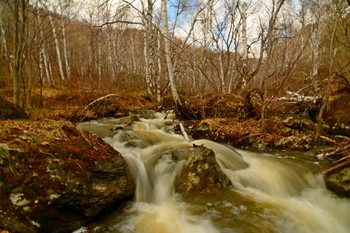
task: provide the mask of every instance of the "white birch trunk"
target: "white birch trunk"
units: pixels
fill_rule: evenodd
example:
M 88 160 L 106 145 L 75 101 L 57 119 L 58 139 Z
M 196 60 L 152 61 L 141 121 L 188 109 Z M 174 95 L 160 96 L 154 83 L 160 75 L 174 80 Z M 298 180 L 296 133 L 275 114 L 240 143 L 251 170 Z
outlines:
M 219 74 L 220 82 L 220 86 L 222 93 L 225 93 L 226 92 L 226 88 L 225 75 L 224 66 L 223 51 L 221 51 L 220 54 L 219 67 L 220 65 L 220 76 Z
M 248 67 L 248 51 L 247 32 L 247 3 L 243 1 L 241 14 L 242 20 L 242 52 L 243 60 L 242 75 L 243 73 L 242 80 L 242 89 L 244 89 L 247 83 Z
M 52 87 L 56 86 L 55 85 L 55 81 L 53 77 L 53 74 L 51 64 L 46 52 L 45 47 L 43 47 L 44 63 L 47 79 L 48 79 L 51 86 Z
M 144 53 L 145 71 L 145 78 L 147 86 L 147 94 L 150 95 L 151 95 L 150 80 L 150 76 L 149 59 L 149 53 L 148 48 L 149 50 L 148 42 L 149 44 L 148 37 L 148 25 L 146 20 L 144 20 L 144 31 L 143 35 L 144 49 Z
M 131 52 L 131 56 L 132 62 L 131 64 L 132 68 L 131 66 L 132 73 L 136 73 L 136 69 L 137 71 L 136 66 L 137 68 L 136 62 L 135 47 L 135 41 L 134 37 L 132 37 Z
M 93 75 L 92 76 L 93 68 L 93 39 L 92 41 L 93 34 L 92 29 L 91 29 L 93 24 L 92 17 L 92 12 L 91 14 L 90 12 L 89 17 L 90 22 L 89 20 L 91 26 L 90 27 L 90 33 L 89 35 L 90 39 L 88 45 L 88 75 L 90 83 L 92 83 L 92 79 Z
M 155 35 L 153 24 L 153 0 L 147 0 L 147 21 L 146 23 L 148 24 L 147 28 L 148 52 L 149 72 L 149 76 L 151 95 L 154 95 L 155 79 Z
M 167 4 L 166 0 L 161 0 L 161 7 L 163 22 L 163 33 L 165 37 L 164 43 L 165 45 L 165 50 L 166 60 L 167 64 L 169 81 L 173 98 L 175 103 L 176 107 L 178 107 L 182 106 L 182 104 L 178 94 L 177 89 L 175 82 L 174 71 L 173 63 L 171 57 L 171 49 L 169 40 L 170 38 L 168 26 Z
M 102 78 L 102 54 L 101 43 L 101 39 L 99 35 L 98 37 L 98 44 L 97 42 L 98 47 L 97 62 L 98 78 L 98 86 L 99 90 L 101 88 Z
M 63 47 L 63 51 L 65 66 L 66 70 L 67 80 L 70 80 L 71 74 L 71 70 L 68 57 L 68 49 L 66 35 L 65 27 L 64 16 L 64 7 L 61 0 L 59 0 L 59 2 L 61 13 L 61 25 L 62 35 Z
M 147 12 L 143 19 L 144 33 L 144 50 L 145 72 L 145 77 L 147 85 L 147 91 L 148 95 L 153 96 L 154 82 L 154 49 L 154 36 L 152 31 L 153 25 L 152 27 L 153 16 L 152 18 L 153 10 L 153 4 L 152 0 L 147 0 L 147 9 L 146 11 L 144 4 L 143 7 L 143 12 Z
M 114 81 L 116 80 L 115 67 L 113 60 L 114 54 L 113 50 L 114 51 L 112 42 L 112 38 L 111 33 L 112 35 L 112 30 L 109 30 L 108 35 L 108 51 L 108 58 L 109 68 L 111 75 L 111 80 Z M 111 29 L 110 27 L 109 29 Z
M 71 70 L 69 61 L 68 56 L 68 49 L 66 36 L 65 27 L 63 19 L 62 20 L 62 30 L 63 48 L 64 58 L 66 70 L 67 79 L 70 80 L 71 74 Z
M 161 74 L 162 70 L 161 59 L 161 34 L 158 30 L 157 41 L 157 51 L 158 69 L 158 73 L 156 79 L 156 97 L 157 107 L 160 107 L 161 105 Z M 160 23 L 159 26 L 158 24 L 159 28 L 160 28 Z
M 54 81 L 52 77 L 52 72 L 49 71 L 51 71 L 48 59 L 46 53 L 45 46 L 46 48 L 44 37 L 42 25 L 42 19 L 41 21 L 40 11 L 38 7 L 37 10 L 37 17 L 39 25 L 40 40 L 39 51 L 39 77 L 42 81 L 43 83 L 45 82 L 44 75 L 44 67 L 47 80 L 48 84 L 49 82 L 50 87 L 54 87 Z
M 59 73 L 60 75 L 61 81 L 65 81 L 65 77 L 63 69 L 63 65 L 62 63 L 60 49 L 58 37 L 55 26 L 53 19 L 51 15 L 52 14 L 48 14 L 50 23 L 52 30 L 52 31 L 54 38 L 55 45 L 56 51 L 57 61 L 59 69 Z
M 320 45 L 319 26 L 317 21 L 316 23 L 315 21 L 313 31 L 312 29 L 310 44 L 311 42 L 311 56 L 312 66 L 311 75 L 313 87 L 315 92 L 317 91 L 317 80 L 319 71 L 320 59 Z

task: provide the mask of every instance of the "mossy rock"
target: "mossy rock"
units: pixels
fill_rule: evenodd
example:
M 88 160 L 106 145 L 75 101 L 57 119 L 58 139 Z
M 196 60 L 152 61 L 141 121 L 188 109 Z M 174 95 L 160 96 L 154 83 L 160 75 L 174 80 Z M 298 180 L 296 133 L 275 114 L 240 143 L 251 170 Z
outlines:
M 341 196 L 345 197 L 350 198 L 350 164 L 346 167 L 340 168 L 325 176 L 326 187 L 338 195 Z
M 177 192 L 181 193 L 186 196 L 196 193 L 214 193 L 219 190 L 225 188 L 229 187 L 231 183 L 221 169 L 217 162 L 216 163 L 215 153 L 211 150 L 203 146 L 194 147 L 188 156 L 182 169 L 175 183 L 175 187 Z
M 27 119 L 28 117 L 28 116 L 22 108 L 0 97 L 0 120 L 13 119 Z
M 0 122 L 0 154 L 1 158 L 0 171 L 0 229 L 6 229 L 16 232 L 24 233 L 39 232 L 71 232 L 85 224 L 105 209 L 114 206 L 119 206 L 127 199 L 133 197 L 135 187 L 126 162 L 121 155 L 110 146 L 98 138 L 81 130 L 70 122 L 49 120 L 34 121 L 30 120 L 9 120 Z

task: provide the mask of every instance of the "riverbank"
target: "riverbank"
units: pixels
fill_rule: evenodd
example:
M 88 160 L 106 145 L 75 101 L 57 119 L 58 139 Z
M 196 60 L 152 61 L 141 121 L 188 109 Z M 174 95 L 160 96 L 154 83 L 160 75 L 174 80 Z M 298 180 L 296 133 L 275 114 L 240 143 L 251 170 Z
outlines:
M 18 120 L 1 120 L 0 190 L 2 201 L 1 223 L 0 227 L 19 232 L 35 232 L 37 227 L 48 219 L 33 218 L 33 216 L 49 207 L 76 209 L 78 201 L 84 202 L 74 213 L 78 215 L 71 218 L 71 229 L 99 214 L 98 210 L 90 211 L 103 200 L 107 209 L 111 204 L 115 205 L 119 200 L 133 198 L 133 186 L 128 174 L 126 165 L 116 166 L 123 160 L 114 160 L 121 156 L 99 139 L 78 129 L 75 123 L 107 117 L 118 118 L 128 116 L 123 124 L 130 125 L 138 119 L 151 117 L 149 109 L 154 109 L 152 102 L 140 95 L 114 95 L 98 95 L 86 99 L 72 96 L 67 99 L 64 94 L 48 98 L 45 103 L 48 108 L 27 114 L 30 119 Z M 320 107 L 319 102 L 312 106 L 298 103 L 274 102 L 268 108 L 269 115 L 266 120 L 267 128 L 263 129 L 260 115 L 262 107 L 258 97 L 249 99 L 233 95 L 208 95 L 206 96 L 194 96 L 186 105 L 187 119 L 181 121 L 185 128 L 185 132 L 195 139 L 209 139 L 239 148 L 257 151 L 298 151 L 302 159 L 318 161 L 325 164 L 325 170 L 333 165 L 337 166 L 346 161 L 350 149 L 343 146 L 349 143 L 346 125 L 342 131 L 334 127 L 335 123 L 325 124 L 323 136 L 317 145 L 313 140 L 316 124 L 314 118 Z M 328 173 L 328 187 L 340 195 L 349 197 L 349 191 L 346 185 L 349 166 L 345 165 Z M 120 176 L 120 171 L 113 170 L 113 167 L 122 167 L 126 178 L 120 180 L 127 189 L 122 199 L 117 190 L 109 190 L 112 197 L 104 196 L 106 183 Z M 341 119 L 350 108 L 345 109 L 338 104 L 329 110 L 335 113 L 330 119 Z M 173 108 L 171 98 L 165 102 L 163 112 Z M 85 194 L 89 200 L 92 194 L 97 203 L 83 201 Z M 179 125 L 174 130 L 180 134 L 184 134 Z M 333 101 L 347 98 L 342 95 L 337 98 L 333 96 Z M 61 199 L 72 195 L 77 197 L 69 200 Z M 54 209 L 53 213 L 54 219 L 60 214 Z M 101 176 L 108 179 L 101 181 Z M 65 216 L 61 222 L 67 221 Z M 113 134 L 112 130 L 106 133 Z M 91 193 L 87 190 L 96 190 Z

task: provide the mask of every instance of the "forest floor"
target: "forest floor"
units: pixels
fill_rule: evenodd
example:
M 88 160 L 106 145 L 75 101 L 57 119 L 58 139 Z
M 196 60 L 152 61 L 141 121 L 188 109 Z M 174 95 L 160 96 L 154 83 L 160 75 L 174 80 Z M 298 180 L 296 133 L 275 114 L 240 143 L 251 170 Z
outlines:
M 184 104 L 185 114 L 180 115 L 187 132 L 194 138 L 207 138 L 241 148 L 262 151 L 286 150 L 301 151 L 308 151 L 313 150 L 316 155 L 329 153 L 343 147 L 349 143 L 349 135 L 343 135 L 325 130 L 317 143 L 314 142 L 314 138 L 316 126 L 316 117 L 320 108 L 320 103 L 286 102 L 275 101 L 268 104 L 266 111 L 265 128 L 262 124 L 261 114 L 262 110 L 261 97 L 260 93 L 250 93 L 250 95 L 240 96 L 227 94 L 223 95 L 214 94 L 200 95 L 184 98 Z M 37 120 L 43 119 L 66 120 L 73 122 L 78 122 L 107 117 L 122 117 L 146 109 L 156 109 L 153 102 L 142 92 L 110 94 L 94 91 L 43 89 L 41 98 L 39 90 L 33 92 L 32 107 L 26 111 L 30 119 Z M 162 110 L 166 111 L 174 108 L 171 96 L 166 96 L 163 101 Z M 2 97 L 9 100 L 10 91 L 0 93 Z M 348 150 L 342 150 L 344 154 L 348 155 Z

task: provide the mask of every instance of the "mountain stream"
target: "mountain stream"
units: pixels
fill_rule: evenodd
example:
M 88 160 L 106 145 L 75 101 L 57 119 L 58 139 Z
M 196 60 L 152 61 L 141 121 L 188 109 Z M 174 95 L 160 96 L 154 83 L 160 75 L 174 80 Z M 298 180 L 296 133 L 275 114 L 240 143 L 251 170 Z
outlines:
M 294 156 L 257 153 L 235 149 L 228 146 L 207 140 L 185 140 L 184 135 L 174 133 L 173 127 L 177 122 L 169 115 L 156 113 L 156 117 L 152 119 L 141 119 L 130 126 L 120 124 L 118 119 L 106 119 L 82 123 L 81 127 L 86 130 L 95 133 L 121 153 L 127 162 L 136 184 L 135 201 L 122 211 L 117 211 L 92 224 L 94 232 L 115 233 L 252 233 L 256 232 L 293 233 L 350 233 L 350 200 L 336 196 L 325 188 L 323 177 L 318 172 L 320 167 L 317 161 L 307 161 L 298 159 Z M 233 185 L 231 189 L 224 189 L 215 195 L 201 194 L 184 197 L 175 192 L 174 182 L 182 167 L 188 153 L 194 145 L 203 145 L 215 152 L 216 159 L 222 170 L 231 181 Z

